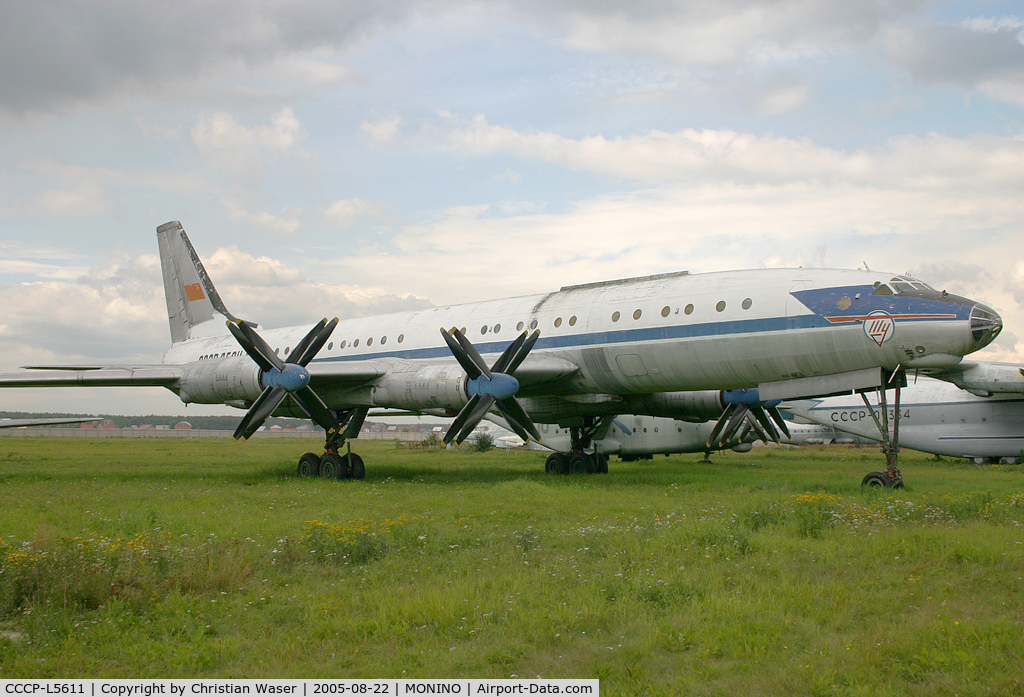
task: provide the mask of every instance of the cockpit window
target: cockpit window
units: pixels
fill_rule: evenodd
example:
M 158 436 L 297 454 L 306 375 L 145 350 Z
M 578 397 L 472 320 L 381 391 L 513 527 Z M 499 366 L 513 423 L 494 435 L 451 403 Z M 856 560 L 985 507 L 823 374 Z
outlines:
M 871 293 L 874 295 L 883 295 L 902 294 L 914 290 L 934 290 L 932 287 L 925 283 L 909 276 L 895 276 L 887 283 L 875 282 L 875 290 Z

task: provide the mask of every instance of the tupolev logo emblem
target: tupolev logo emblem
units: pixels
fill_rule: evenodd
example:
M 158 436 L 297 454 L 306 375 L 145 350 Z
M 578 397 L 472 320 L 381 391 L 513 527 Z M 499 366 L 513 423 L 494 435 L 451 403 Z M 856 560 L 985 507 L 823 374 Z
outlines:
M 894 335 L 894 319 L 884 311 L 876 311 L 864 318 L 863 327 L 865 335 L 873 341 L 880 347 Z

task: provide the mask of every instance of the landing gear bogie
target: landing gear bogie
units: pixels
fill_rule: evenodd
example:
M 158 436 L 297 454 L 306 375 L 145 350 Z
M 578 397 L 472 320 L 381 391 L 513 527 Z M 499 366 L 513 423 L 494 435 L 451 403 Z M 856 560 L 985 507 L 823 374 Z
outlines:
M 550 474 L 590 474 L 601 473 L 606 474 L 608 470 L 608 456 L 600 453 L 572 452 L 574 453 L 553 453 L 549 455 L 545 463 L 545 471 Z

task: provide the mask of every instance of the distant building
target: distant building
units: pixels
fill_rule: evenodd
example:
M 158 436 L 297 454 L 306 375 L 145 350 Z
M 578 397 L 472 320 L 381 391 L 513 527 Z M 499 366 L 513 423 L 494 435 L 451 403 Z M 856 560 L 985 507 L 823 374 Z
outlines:
M 180 421 L 174 425 L 173 430 L 190 430 L 193 428 L 191 423 L 184 421 Z
M 109 419 L 104 419 L 100 421 L 86 422 L 81 424 L 80 428 L 97 429 L 111 429 L 118 428 L 116 423 Z

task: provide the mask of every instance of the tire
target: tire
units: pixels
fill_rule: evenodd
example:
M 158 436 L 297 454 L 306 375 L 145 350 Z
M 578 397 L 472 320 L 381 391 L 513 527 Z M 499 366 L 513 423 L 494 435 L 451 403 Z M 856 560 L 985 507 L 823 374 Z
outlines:
M 597 462 L 597 467 L 596 472 L 602 474 L 607 474 L 609 470 L 608 468 L 609 458 L 606 454 L 602 454 L 595 455 Z
M 305 453 L 298 460 L 297 474 L 301 477 L 318 477 L 320 472 L 320 462 L 321 458 L 314 453 Z
M 892 481 L 887 472 L 874 471 L 866 475 L 862 481 L 862 486 L 873 487 L 891 488 L 893 484 Z
M 566 474 L 568 471 L 568 460 L 564 454 L 556 452 L 549 455 L 545 463 L 545 471 L 550 474 Z
M 335 453 L 328 453 L 321 458 L 320 465 L 320 477 L 324 479 L 331 479 L 338 480 L 347 478 L 349 473 L 347 464 L 340 456 Z
M 573 474 L 582 474 L 591 472 L 593 469 L 593 464 L 591 458 L 585 453 L 575 453 L 569 456 L 569 471 Z
M 365 477 L 365 468 L 364 463 L 361 457 L 354 453 L 349 453 L 342 457 L 346 464 L 348 472 L 348 476 L 352 479 L 360 480 Z

